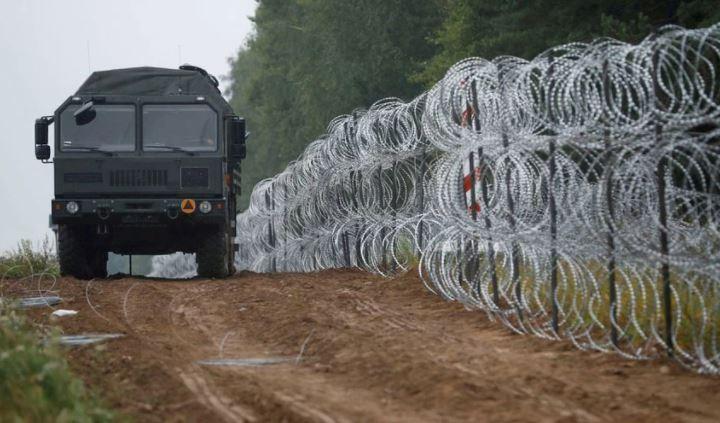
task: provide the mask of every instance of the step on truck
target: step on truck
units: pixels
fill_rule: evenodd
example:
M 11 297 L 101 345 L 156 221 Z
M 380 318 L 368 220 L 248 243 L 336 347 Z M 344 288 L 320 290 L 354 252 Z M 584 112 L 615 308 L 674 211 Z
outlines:
M 184 64 L 178 69 L 142 67 L 94 72 L 52 115 L 39 118 L 35 123 L 35 152 L 37 160 L 54 165 L 54 198 L 51 202 L 50 226 L 56 231 L 60 273 L 82 279 L 106 277 L 108 253 L 157 255 L 180 252 L 196 254 L 198 276 L 220 278 L 234 272 L 236 197 L 239 193 L 240 162 L 246 155 L 245 121 L 236 115 L 219 91 L 217 79 L 200 68 Z M 52 123 L 55 129 L 52 150 L 49 142 L 49 128 Z

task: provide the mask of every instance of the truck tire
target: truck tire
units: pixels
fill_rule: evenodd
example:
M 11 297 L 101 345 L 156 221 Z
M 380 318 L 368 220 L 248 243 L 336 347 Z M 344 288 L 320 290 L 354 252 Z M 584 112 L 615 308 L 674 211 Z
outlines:
M 108 252 L 97 252 L 93 253 L 89 259 L 90 265 L 92 272 L 93 277 L 98 278 L 107 278 L 107 270 Z
M 61 276 L 71 276 L 80 279 L 89 279 L 93 276 L 87 260 L 87 252 L 85 248 L 81 231 L 67 225 L 59 225 L 58 232 L 58 257 Z
M 233 275 L 237 272 L 234 261 L 235 257 L 234 240 L 234 236 L 226 236 L 227 248 L 228 253 L 226 256 L 228 267 L 229 275 Z
M 214 278 L 223 278 L 228 276 L 228 261 L 227 257 L 228 253 L 226 235 L 225 231 L 218 229 L 213 229 L 200 234 L 199 245 L 196 254 L 197 269 L 199 277 Z

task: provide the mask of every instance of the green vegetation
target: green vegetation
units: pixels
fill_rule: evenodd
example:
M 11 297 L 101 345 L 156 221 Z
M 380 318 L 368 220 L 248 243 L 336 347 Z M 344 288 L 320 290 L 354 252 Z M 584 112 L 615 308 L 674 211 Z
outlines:
M 111 421 L 114 416 L 104 408 L 95 397 L 88 393 L 82 382 L 71 374 L 55 335 L 48 329 L 31 324 L 9 303 L 0 298 L 0 422 L 38 421 L 77 422 Z M 58 276 L 59 270 L 52 242 L 47 238 L 36 247 L 28 240 L 20 241 L 17 248 L 0 256 L 0 279 L 13 279 L 29 277 Z
M 55 341 L 46 341 L 54 338 L 51 334 L 32 325 L 15 310 L 6 304 L 0 303 L 0 421 L 7 422 L 31 421 L 38 422 L 81 422 L 112 421 L 113 415 L 102 406 L 99 401 L 86 390 L 82 382 L 71 374 L 59 347 Z
M 384 96 L 411 99 L 439 80 L 453 63 L 471 55 L 490 59 L 502 55 L 512 55 L 529 59 L 550 47 L 567 42 L 588 41 L 601 36 L 609 36 L 632 42 L 639 41 L 655 28 L 672 22 L 691 28 L 707 26 L 720 21 L 720 11 L 715 0 L 573 0 L 569 1 L 547 0 L 523 1 L 515 0 L 264 0 L 259 2 L 254 19 L 255 32 L 232 60 L 228 94 L 235 111 L 247 118 L 250 133 L 249 158 L 243 164 L 243 192 L 239 204 L 247 206 L 250 191 L 257 182 L 279 172 L 302 152 L 307 144 L 322 134 L 331 119 L 359 107 L 367 107 Z
M 53 246 L 53 244 L 50 239 L 46 237 L 38 247 L 34 247 L 31 241 L 27 240 L 21 240 L 18 245 L 17 249 L 4 253 L 0 257 L 0 279 L 7 278 L 21 278 L 33 275 L 42 276 L 59 276 L 59 268 Z
M 655 1 L 651 0 L 596 0 L 568 1 L 546 0 L 526 1 L 452 0 L 448 2 L 447 16 L 433 38 L 439 47 L 439 53 L 426 63 L 422 71 L 414 75 L 414 79 L 430 86 L 442 77 L 449 66 L 466 57 L 475 56 L 491 59 L 498 56 L 509 55 L 530 59 L 548 48 L 570 42 L 587 42 L 599 37 L 610 37 L 629 42 L 639 42 L 657 28 L 667 24 L 678 24 L 689 28 L 704 27 L 720 21 L 720 12 L 711 0 L 682 1 L 678 0 Z
M 250 191 L 256 182 L 277 173 L 298 156 L 309 142 L 323 133 L 330 120 L 339 114 L 348 113 L 358 107 L 367 107 L 375 101 L 388 96 L 411 98 L 424 90 L 420 83 L 410 81 L 409 76 L 420 69 L 422 62 L 431 58 L 438 49 L 429 39 L 442 21 L 443 0 L 388 1 L 384 0 L 264 0 L 258 4 L 255 17 L 255 33 L 232 61 L 230 94 L 234 111 L 247 118 L 250 133 L 248 159 L 243 162 L 243 194 L 240 199 L 243 206 L 247 205 Z

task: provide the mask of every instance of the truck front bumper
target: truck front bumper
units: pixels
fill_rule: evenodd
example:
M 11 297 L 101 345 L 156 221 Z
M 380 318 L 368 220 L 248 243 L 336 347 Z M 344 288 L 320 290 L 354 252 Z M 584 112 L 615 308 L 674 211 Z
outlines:
M 105 223 L 134 225 L 153 224 L 195 224 L 218 223 L 225 221 L 227 217 L 227 202 L 225 198 L 204 199 L 200 198 L 167 198 L 153 199 L 149 198 L 135 199 L 56 199 L 51 202 L 51 225 L 67 223 L 77 223 L 86 224 Z

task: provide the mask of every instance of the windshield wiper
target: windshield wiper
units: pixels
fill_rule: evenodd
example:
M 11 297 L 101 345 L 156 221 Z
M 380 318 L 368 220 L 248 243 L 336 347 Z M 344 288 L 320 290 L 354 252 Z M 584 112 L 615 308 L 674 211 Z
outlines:
M 99 152 L 104 154 L 108 156 L 112 156 L 115 154 L 111 152 L 103 149 L 99 147 L 81 146 L 66 146 L 61 149 L 68 151 L 66 150 L 79 150 L 95 152 Z
M 166 149 L 174 151 L 180 151 L 192 156 L 196 154 L 195 153 L 191 151 L 181 147 L 164 145 L 155 144 L 151 144 L 149 145 L 145 145 L 145 147 L 150 148 L 157 148 Z

